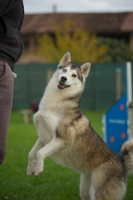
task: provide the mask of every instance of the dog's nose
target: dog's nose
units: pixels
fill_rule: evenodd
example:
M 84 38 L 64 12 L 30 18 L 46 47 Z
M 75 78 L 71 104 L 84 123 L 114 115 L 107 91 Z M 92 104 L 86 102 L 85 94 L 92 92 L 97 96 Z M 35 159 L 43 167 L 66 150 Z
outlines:
M 63 77 L 62 75 L 61 80 L 63 82 L 67 81 L 67 79 L 64 75 Z

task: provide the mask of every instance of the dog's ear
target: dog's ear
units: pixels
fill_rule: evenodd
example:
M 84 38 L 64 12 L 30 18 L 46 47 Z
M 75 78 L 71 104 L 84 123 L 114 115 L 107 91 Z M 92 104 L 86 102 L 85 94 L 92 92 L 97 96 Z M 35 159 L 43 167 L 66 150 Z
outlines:
M 81 72 L 84 77 L 86 78 L 88 76 L 90 69 L 91 63 L 87 63 L 83 64 L 80 68 L 81 68 Z
M 70 52 L 67 52 L 62 58 L 59 63 L 59 64 L 63 64 L 66 63 L 71 62 L 71 56 Z

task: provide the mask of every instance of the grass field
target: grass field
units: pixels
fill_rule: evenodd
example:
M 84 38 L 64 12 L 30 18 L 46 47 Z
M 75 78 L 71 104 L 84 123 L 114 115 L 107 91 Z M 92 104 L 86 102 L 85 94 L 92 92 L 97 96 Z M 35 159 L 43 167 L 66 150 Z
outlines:
M 32 123 L 25 125 L 23 122 L 23 116 L 18 112 L 13 112 L 11 118 L 8 134 L 7 141 L 7 148 L 6 157 L 4 163 L 0 167 L 0 200 L 61 200 L 80 200 L 79 195 L 79 175 L 72 170 L 63 167 L 59 165 L 54 162 L 49 158 L 46 159 L 45 164 L 45 169 L 42 175 L 38 177 L 27 177 L 26 175 L 27 161 L 27 157 L 28 153 L 35 142 L 37 138 L 36 129 Z M 88 116 L 92 123 L 92 125 L 101 136 L 101 118 L 102 112 L 97 112 L 87 111 L 83 112 Z M 133 176 L 129 176 L 127 195 L 125 199 L 128 200 L 133 200 Z

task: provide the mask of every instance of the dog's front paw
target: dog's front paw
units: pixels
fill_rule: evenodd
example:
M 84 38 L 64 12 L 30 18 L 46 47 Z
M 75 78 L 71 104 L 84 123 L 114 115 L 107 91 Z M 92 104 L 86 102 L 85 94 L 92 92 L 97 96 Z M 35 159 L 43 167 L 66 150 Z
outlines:
M 36 164 L 36 160 L 35 159 L 31 161 L 29 161 L 27 169 L 27 175 L 30 176 L 34 174 L 35 172 Z
M 35 174 L 34 172 L 35 176 L 39 176 L 43 171 L 44 165 L 44 161 L 39 151 L 37 154 L 37 158 L 36 156 L 37 160 L 36 166 L 35 170 Z
M 43 171 L 43 167 L 36 167 L 34 175 L 37 176 L 39 176 Z
M 34 174 L 35 170 L 36 169 L 28 166 L 27 169 L 27 175 L 30 176 Z

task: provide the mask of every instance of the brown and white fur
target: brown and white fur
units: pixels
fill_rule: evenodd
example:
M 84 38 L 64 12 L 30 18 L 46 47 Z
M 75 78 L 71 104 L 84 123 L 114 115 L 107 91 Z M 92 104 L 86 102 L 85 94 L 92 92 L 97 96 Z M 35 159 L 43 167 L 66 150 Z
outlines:
M 71 56 L 69 52 L 67 52 L 60 61 L 58 68 L 53 75 L 47 86 L 44 94 L 39 106 L 39 110 L 34 116 L 34 122 L 38 132 L 39 138 L 29 154 L 28 159 L 27 175 L 33 175 L 37 176 L 41 174 L 44 168 L 44 159 L 49 156 L 62 165 L 74 169 L 80 173 L 80 196 L 82 200 L 122 200 L 126 194 L 127 176 L 128 172 L 133 169 L 133 140 L 127 141 L 122 147 L 120 156 L 116 155 L 104 142 L 97 134 L 91 126 L 90 122 L 80 111 L 79 102 L 84 88 L 85 82 L 90 70 L 90 63 L 86 63 L 79 67 L 78 67 L 71 62 Z

